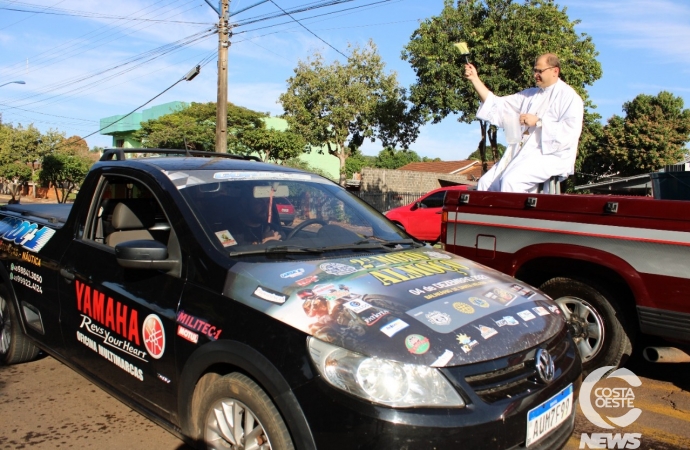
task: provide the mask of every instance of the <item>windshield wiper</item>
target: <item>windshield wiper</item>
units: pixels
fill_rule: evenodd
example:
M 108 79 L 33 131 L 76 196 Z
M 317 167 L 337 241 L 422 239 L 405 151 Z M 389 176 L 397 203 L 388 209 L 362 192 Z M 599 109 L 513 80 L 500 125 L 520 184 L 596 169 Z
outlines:
M 401 248 L 400 245 L 411 245 L 414 247 L 420 247 L 424 245 L 410 239 L 404 239 L 392 241 L 379 240 L 378 238 L 374 238 L 375 240 L 368 238 L 353 243 L 336 245 L 332 246 L 313 248 L 307 249 L 316 252 L 322 252 L 342 250 L 357 250 L 355 251 L 371 249 L 394 249 Z
M 309 248 L 298 246 L 290 246 L 283 245 L 279 246 L 274 246 L 266 248 L 260 249 L 249 249 L 247 250 L 230 252 L 229 255 L 232 256 L 255 255 L 256 254 L 283 254 L 306 253 L 321 253 L 318 249 Z

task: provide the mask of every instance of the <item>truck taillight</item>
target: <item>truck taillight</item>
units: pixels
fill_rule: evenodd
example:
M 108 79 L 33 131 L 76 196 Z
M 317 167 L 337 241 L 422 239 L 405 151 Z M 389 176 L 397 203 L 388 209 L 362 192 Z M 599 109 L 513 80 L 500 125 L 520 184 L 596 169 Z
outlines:
M 443 211 L 442 214 L 442 222 L 445 223 L 446 223 L 448 218 L 448 214 L 447 211 Z

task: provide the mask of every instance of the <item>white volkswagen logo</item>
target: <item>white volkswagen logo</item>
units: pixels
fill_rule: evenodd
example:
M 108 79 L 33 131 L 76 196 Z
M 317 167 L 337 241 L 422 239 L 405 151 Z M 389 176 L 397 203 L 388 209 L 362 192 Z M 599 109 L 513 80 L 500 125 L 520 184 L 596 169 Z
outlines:
M 554 379 L 555 373 L 555 367 L 553 359 L 549 352 L 545 349 L 539 349 L 536 354 L 536 364 L 537 372 L 541 380 L 546 383 L 550 383 Z

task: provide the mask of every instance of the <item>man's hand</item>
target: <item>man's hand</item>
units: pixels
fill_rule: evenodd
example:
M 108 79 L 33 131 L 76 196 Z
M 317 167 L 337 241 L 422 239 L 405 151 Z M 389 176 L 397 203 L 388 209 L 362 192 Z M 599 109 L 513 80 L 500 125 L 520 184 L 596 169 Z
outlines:
M 532 127 L 536 126 L 537 122 L 539 119 L 536 115 L 530 114 L 525 114 L 527 113 L 523 114 L 520 114 L 519 119 L 520 117 L 520 124 L 525 126 Z
M 476 68 L 472 65 L 472 64 L 469 63 L 465 64 L 465 75 L 464 73 L 465 78 L 473 82 L 474 84 L 474 80 L 479 81 L 478 73 Z
M 488 96 L 490 92 L 488 88 L 483 84 L 478 75 L 477 69 L 473 65 L 468 63 L 465 67 L 464 77 L 470 81 L 475 89 L 479 96 L 481 101 L 484 102 Z
M 266 237 L 262 240 L 262 243 L 265 243 L 269 241 L 276 240 L 280 241 L 282 238 L 282 236 L 277 231 L 273 231 L 272 234 Z

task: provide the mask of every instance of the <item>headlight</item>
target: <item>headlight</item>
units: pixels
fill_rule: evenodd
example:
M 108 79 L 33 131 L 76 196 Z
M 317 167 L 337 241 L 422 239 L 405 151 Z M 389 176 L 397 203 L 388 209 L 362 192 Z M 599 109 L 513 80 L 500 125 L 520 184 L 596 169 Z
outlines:
M 465 403 L 450 383 L 437 369 L 425 366 L 401 363 L 396 361 L 369 357 L 329 344 L 309 336 L 307 342 L 311 357 L 322 377 L 332 385 L 349 393 L 373 402 L 396 408 L 429 407 L 464 407 Z

